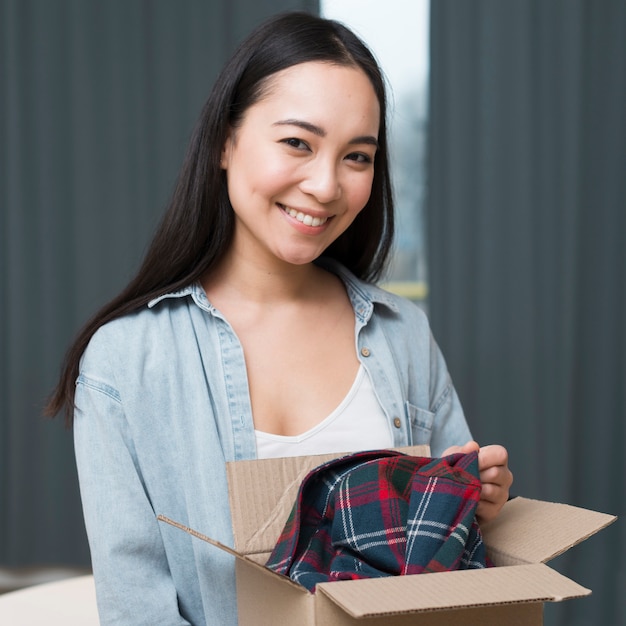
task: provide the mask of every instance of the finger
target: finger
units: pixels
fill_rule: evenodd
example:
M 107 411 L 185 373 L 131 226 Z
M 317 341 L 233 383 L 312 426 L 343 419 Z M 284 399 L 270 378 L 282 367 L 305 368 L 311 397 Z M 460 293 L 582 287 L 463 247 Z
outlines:
M 493 503 L 495 504 L 506 501 L 507 497 L 506 492 L 503 488 L 498 485 L 488 483 L 482 485 L 480 500 L 489 503 Z
M 481 470 L 480 471 L 480 477 L 481 483 L 486 484 L 486 483 L 503 484 L 504 482 L 504 478 L 501 466 L 494 466 Z
M 480 471 L 480 479 L 482 484 L 493 484 L 508 490 L 511 486 L 513 482 L 513 475 L 509 468 L 505 466 L 495 466 L 490 468 Z
M 480 499 L 476 509 L 476 515 L 480 523 L 488 521 L 496 517 L 508 499 L 508 490 L 491 484 L 483 485 Z
M 479 463 L 479 469 L 481 470 L 496 466 L 508 466 L 508 451 L 502 445 L 489 445 L 480 448 L 478 457 Z
M 486 522 L 487 522 L 495 518 L 498 514 L 502 506 L 494 504 L 490 502 L 481 500 L 478 505 L 476 511 L 476 516 L 480 524 Z
M 455 445 L 448 448 L 442 453 L 442 456 L 447 456 L 453 454 L 461 453 L 466 454 L 480 449 L 479 444 L 475 441 L 470 441 L 462 446 Z

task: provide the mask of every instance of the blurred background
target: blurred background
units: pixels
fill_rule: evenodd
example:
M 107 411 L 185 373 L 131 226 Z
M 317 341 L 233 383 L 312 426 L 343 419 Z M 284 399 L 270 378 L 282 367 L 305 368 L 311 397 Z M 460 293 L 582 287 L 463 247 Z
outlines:
M 393 165 L 400 226 L 387 287 L 410 297 L 427 310 L 477 441 L 506 445 L 515 474 L 514 494 L 577 505 L 622 516 L 615 524 L 552 562 L 555 568 L 593 590 L 592 597 L 546 606 L 547 626 L 626 625 L 626 287 L 626 3 L 622 0 L 325 0 L 25 0 L 0 0 L 0 590 L 90 569 L 74 463 L 72 436 L 60 420 L 42 419 L 42 407 L 57 378 L 64 350 L 85 320 L 123 287 L 133 274 L 169 198 L 193 125 L 217 72 L 242 37 L 263 18 L 286 9 L 306 9 L 349 23 L 371 46 L 387 74 L 392 88 Z

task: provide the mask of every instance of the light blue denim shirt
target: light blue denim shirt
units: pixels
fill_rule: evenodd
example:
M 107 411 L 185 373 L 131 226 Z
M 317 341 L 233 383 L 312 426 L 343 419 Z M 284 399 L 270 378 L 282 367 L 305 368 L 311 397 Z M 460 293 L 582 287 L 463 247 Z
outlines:
M 156 299 L 144 309 L 106 324 L 94 335 L 82 359 L 76 391 L 75 444 L 82 499 L 91 552 L 102 625 L 235 626 L 237 622 L 233 558 L 214 547 L 156 519 L 161 513 L 230 546 L 233 542 L 224 462 L 256 457 L 256 447 L 243 350 L 228 321 L 209 303 L 202 288 L 196 284 Z M 430 444 L 434 456 L 450 445 L 467 443 L 471 436 L 442 356 L 431 334 L 425 315 L 415 304 L 359 280 L 338 265 L 329 267 L 343 279 L 355 313 L 355 340 L 358 357 L 370 376 L 379 401 L 390 422 L 395 446 Z

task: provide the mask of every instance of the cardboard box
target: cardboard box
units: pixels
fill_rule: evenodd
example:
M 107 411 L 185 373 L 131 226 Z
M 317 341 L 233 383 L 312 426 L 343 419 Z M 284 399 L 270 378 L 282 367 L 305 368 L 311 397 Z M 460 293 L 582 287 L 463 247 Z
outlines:
M 277 624 L 307 626 L 435 626 L 454 624 L 469 626 L 537 626 L 543 624 L 543 606 L 546 601 L 559 601 L 589 595 L 590 591 L 545 565 L 548 561 L 612 523 L 616 517 L 562 504 L 515 498 L 507 503 L 496 520 L 481 527 L 489 555 L 495 564 L 495 568 L 324 583 L 318 585 L 314 594 L 290 580 L 264 567 L 293 505 L 300 483 L 311 469 L 339 455 L 313 456 L 228 463 L 229 492 L 233 517 L 234 549 L 162 516 L 160 520 L 174 525 L 232 554 L 236 559 L 237 588 L 240 626 L 273 626 Z M 428 456 L 428 447 L 420 446 L 401 450 L 415 455 Z

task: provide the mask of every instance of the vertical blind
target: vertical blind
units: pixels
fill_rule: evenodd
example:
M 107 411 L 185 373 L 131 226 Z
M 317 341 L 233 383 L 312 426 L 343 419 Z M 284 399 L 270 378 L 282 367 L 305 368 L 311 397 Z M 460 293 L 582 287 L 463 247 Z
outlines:
M 483 444 L 499 442 L 508 447 L 515 476 L 515 494 L 558 501 L 624 516 L 626 460 L 626 81 L 626 3 L 589 0 L 435 0 L 431 5 L 431 84 L 427 220 L 428 230 L 431 320 L 477 440 Z M 569 626 L 626 624 L 626 527 L 619 522 L 556 560 L 555 567 L 594 591 L 591 598 L 546 607 L 546 624 Z
M 0 0 L 0 539 L 0 565 L 61 564 L 89 564 L 75 471 L 71 432 L 65 431 L 60 420 L 48 421 L 41 418 L 42 405 L 56 381 L 62 356 L 73 336 L 90 315 L 123 287 L 136 269 L 170 194 L 194 123 L 217 72 L 242 37 L 257 23 L 273 13 L 292 8 L 318 12 L 317 0 L 222 0 L 174 2 L 167 0 L 87 0 Z

